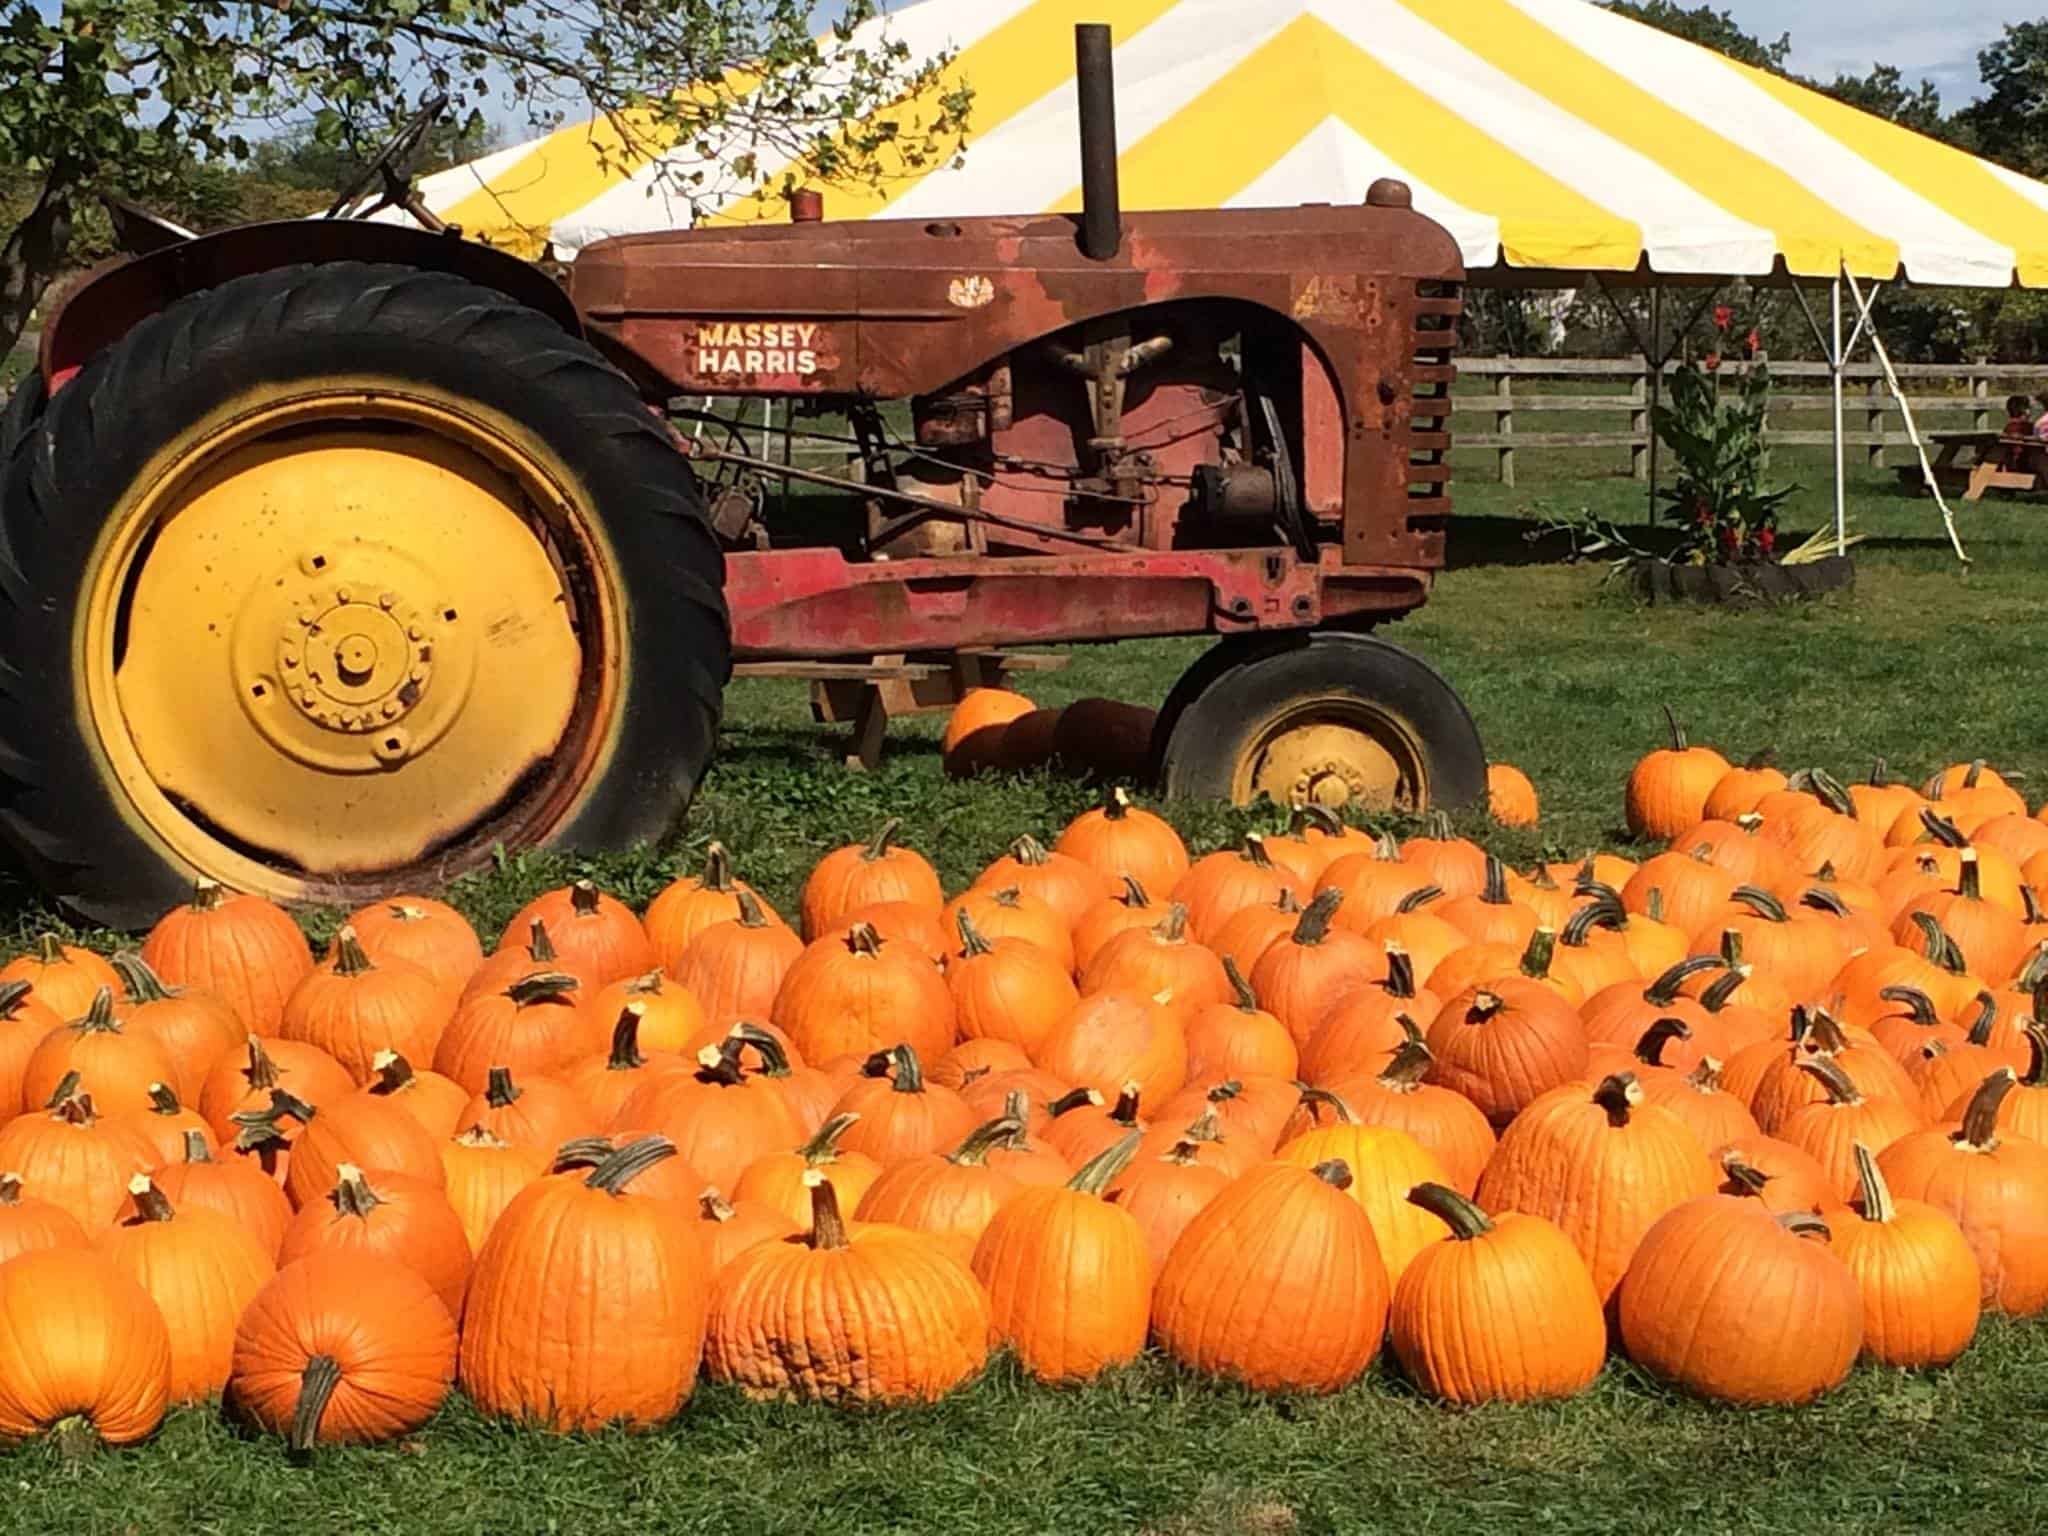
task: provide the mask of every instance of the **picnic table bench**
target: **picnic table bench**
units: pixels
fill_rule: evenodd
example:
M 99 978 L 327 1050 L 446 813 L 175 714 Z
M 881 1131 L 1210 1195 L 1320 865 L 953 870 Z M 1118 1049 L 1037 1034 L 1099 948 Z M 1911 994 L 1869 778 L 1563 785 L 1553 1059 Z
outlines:
M 1975 502 L 1990 490 L 2006 490 L 2024 494 L 2048 491 L 2048 444 L 2036 439 L 2008 439 L 1998 431 L 1972 430 L 1927 433 L 1927 443 L 1937 451 L 1930 465 L 1935 481 L 1945 490 L 1960 492 L 1964 501 Z M 1927 489 L 1927 480 L 1918 461 L 1897 467 L 1902 486 L 1915 491 Z M 2020 448 L 2019 468 L 2008 467 L 2008 448 Z

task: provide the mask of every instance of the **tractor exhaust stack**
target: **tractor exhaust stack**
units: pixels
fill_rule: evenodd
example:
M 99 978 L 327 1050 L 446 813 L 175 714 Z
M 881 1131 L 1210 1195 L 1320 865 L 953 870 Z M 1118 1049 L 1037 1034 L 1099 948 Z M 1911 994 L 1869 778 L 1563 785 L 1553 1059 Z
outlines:
M 1075 27 L 1076 63 L 1082 170 L 1083 207 L 1080 240 L 1081 252 L 1094 261 L 1114 260 L 1122 242 L 1111 30 L 1106 24 L 1084 23 Z

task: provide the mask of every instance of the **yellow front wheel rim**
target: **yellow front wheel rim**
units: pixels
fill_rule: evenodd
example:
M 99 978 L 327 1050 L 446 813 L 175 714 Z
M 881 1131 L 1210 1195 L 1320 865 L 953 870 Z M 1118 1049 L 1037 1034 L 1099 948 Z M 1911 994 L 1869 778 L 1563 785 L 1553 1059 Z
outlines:
M 1242 805 L 1264 796 L 1287 806 L 1317 805 L 1333 810 L 1420 809 L 1428 804 L 1427 756 L 1418 736 L 1404 719 L 1354 695 L 1335 693 L 1291 700 L 1246 733 L 1233 772 L 1232 799 Z
M 134 817 L 191 867 L 283 898 L 325 894 L 383 872 L 405 871 L 492 836 L 526 841 L 570 803 L 608 726 L 619 626 L 601 543 L 552 455 L 517 425 L 413 386 L 338 387 L 332 382 L 244 402 L 165 451 L 107 522 L 81 618 L 82 698 L 101 749 Z

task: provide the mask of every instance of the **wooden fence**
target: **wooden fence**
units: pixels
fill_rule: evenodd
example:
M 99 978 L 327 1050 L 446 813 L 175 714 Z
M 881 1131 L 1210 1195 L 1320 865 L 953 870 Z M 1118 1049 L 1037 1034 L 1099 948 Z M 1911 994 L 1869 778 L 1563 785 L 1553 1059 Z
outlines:
M 1514 485 L 1517 449 L 1624 449 L 1635 479 L 1648 479 L 1651 436 L 1648 365 L 1641 359 L 1581 360 L 1465 357 L 1458 360 L 1460 383 L 1453 396 L 1453 442 L 1456 448 L 1493 450 L 1501 482 Z M 2048 366 L 1990 364 L 1896 364 L 1896 369 L 1921 432 L 1966 424 L 1976 430 L 1995 430 L 2002 426 L 2005 395 L 2048 389 Z M 1844 368 L 1845 448 L 1862 450 L 1870 467 L 1884 468 L 1886 449 L 1911 446 L 1894 396 L 1877 363 Z M 1772 361 L 1772 416 L 1824 414 L 1817 428 L 1771 428 L 1770 441 L 1779 445 L 1831 445 L 1829 369 L 1825 363 Z M 1556 425 L 1569 427 L 1571 414 L 1627 414 L 1626 431 L 1521 430 L 1531 415 L 1564 416 Z M 1492 431 L 1471 430 L 1468 423 L 1491 417 Z M 1722 371 L 1738 377 L 1746 365 L 1730 363 Z

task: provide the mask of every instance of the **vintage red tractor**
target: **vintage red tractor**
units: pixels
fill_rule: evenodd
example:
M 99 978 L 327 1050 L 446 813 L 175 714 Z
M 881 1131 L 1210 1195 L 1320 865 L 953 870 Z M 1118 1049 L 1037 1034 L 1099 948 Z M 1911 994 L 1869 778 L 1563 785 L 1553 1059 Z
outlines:
M 1433 669 L 1370 632 L 1425 602 L 1446 541 L 1449 386 L 1462 271 L 1457 245 L 1390 181 L 1362 206 L 1121 215 L 1105 34 L 1082 35 L 1084 213 L 1074 216 L 820 223 L 713 228 L 611 240 L 584 250 L 562 280 L 460 237 L 350 219 L 250 226 L 157 247 L 89 276 L 45 324 L 39 361 L 0 426 L 0 828 L 52 894 L 91 917 L 126 926 L 154 917 L 198 874 L 284 899 L 348 902 L 474 868 L 501 845 L 617 846 L 670 830 L 708 762 L 733 661 L 944 654 L 959 648 L 1209 634 L 1219 638 L 1164 701 L 1152 764 L 1167 793 L 1412 807 L 1472 801 L 1484 791 L 1484 755 L 1468 712 Z M 846 473 L 785 464 L 739 446 L 715 408 L 749 396 L 789 403 L 811 440 L 844 444 Z M 774 475 L 798 482 L 801 518 L 757 492 Z

